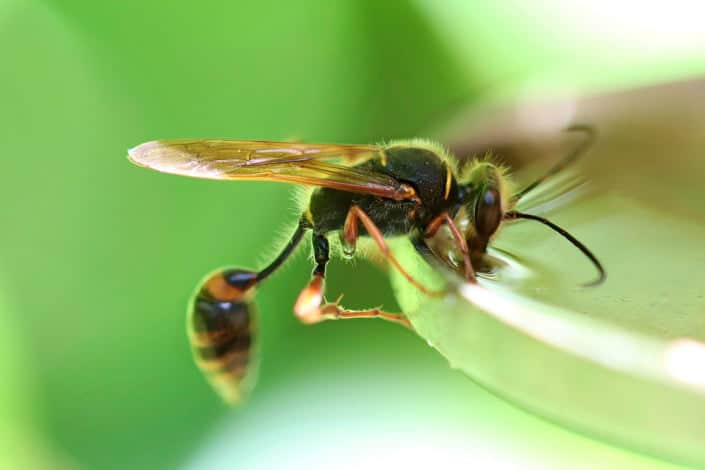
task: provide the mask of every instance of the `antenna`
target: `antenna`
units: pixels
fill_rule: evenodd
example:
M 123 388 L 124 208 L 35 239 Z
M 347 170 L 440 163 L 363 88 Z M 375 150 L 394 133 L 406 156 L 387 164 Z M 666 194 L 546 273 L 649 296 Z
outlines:
M 537 221 L 549 227 L 553 230 L 561 235 L 569 241 L 583 253 L 586 257 L 590 259 L 598 271 L 599 277 L 595 280 L 586 284 L 583 284 L 584 287 L 590 287 L 600 285 L 606 278 L 606 273 L 601 263 L 591 251 L 581 242 L 564 229 L 550 221 L 542 217 L 516 211 L 510 211 L 504 214 L 504 220 L 527 219 Z
M 540 178 L 536 180 L 520 191 L 513 195 L 512 199 L 517 202 L 525 195 L 547 179 L 556 174 L 572 163 L 594 145 L 597 135 L 596 130 L 592 127 L 586 125 L 576 124 L 566 128 L 563 132 L 581 132 L 585 135 L 585 139 L 572 150 L 569 154 L 564 157 L 545 174 Z

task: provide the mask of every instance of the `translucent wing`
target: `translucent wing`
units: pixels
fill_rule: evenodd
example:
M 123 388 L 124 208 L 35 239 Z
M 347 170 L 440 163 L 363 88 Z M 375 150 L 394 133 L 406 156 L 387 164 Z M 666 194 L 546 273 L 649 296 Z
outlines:
M 499 162 L 511 168 L 511 176 L 517 190 L 522 190 L 518 196 L 516 210 L 547 214 L 553 212 L 568 203 L 583 199 L 596 189 L 589 184 L 583 172 L 584 160 L 592 157 L 592 149 L 595 137 L 581 132 L 567 132 L 568 126 L 576 123 L 566 122 L 563 128 L 558 127 L 549 131 L 532 133 L 519 127 L 513 128 L 506 126 L 501 129 L 481 129 L 484 133 L 479 135 L 467 134 L 457 137 L 451 136 L 449 147 L 460 156 L 466 158 L 485 153 L 490 149 L 492 153 Z M 540 177 L 540 183 L 536 186 L 530 185 Z M 532 186 L 531 190 L 524 192 L 528 186 Z
M 129 150 L 129 158 L 135 164 L 162 172 L 198 178 L 221 180 L 265 180 L 331 188 L 400 200 L 413 197 L 414 190 L 388 175 L 349 166 L 380 154 L 382 147 L 370 145 L 316 144 L 266 141 L 202 140 L 164 140 L 147 142 Z

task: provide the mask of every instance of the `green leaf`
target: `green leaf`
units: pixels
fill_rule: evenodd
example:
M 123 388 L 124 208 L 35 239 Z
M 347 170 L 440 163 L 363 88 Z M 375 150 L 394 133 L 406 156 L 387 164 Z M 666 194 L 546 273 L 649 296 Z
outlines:
M 519 223 L 505 228 L 495 243 L 494 255 L 507 262 L 492 279 L 483 279 L 475 286 L 451 277 L 447 296 L 438 299 L 422 296 L 395 272 L 393 279 L 400 303 L 417 331 L 454 366 L 497 394 L 547 418 L 619 444 L 688 463 L 705 464 L 705 320 L 705 203 L 705 159 L 701 158 L 705 142 L 705 82 L 671 84 L 614 94 L 496 110 L 459 124 L 448 136 L 455 149 L 489 146 L 498 149 L 518 166 L 524 161 L 536 161 L 535 153 L 557 146 L 543 145 L 569 124 L 579 122 L 596 126 L 601 138 L 582 162 L 578 171 L 591 182 L 591 190 L 584 197 L 549 211 L 549 217 L 581 240 L 604 262 L 608 275 L 605 285 L 582 289 L 578 285 L 592 279 L 591 265 L 576 249 L 539 224 Z M 422 260 L 407 243 L 397 247 L 398 256 L 415 276 L 431 284 L 443 283 L 440 273 Z M 527 167 L 524 174 L 540 174 L 538 169 Z M 544 158 L 559 159 L 559 154 L 548 152 Z

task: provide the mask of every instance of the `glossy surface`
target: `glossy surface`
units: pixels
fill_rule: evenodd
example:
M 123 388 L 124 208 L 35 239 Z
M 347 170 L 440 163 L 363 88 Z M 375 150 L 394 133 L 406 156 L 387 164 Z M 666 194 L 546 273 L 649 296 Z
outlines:
M 589 267 L 561 238 L 528 223 L 505 228 L 495 245 L 514 254 L 493 276 L 476 286 L 458 284 L 455 293 L 437 302 L 414 295 L 400 280 L 396 284 L 416 330 L 448 359 L 451 364 L 500 395 L 549 418 L 597 436 L 658 455 L 700 465 L 705 463 L 705 334 L 703 280 L 705 276 L 705 205 L 695 206 L 684 194 L 696 199 L 704 198 L 705 172 L 691 173 L 703 167 L 705 82 L 694 82 L 574 101 L 575 115 L 570 119 L 598 123 L 603 137 L 582 162 L 579 173 L 591 180 L 592 190 L 575 200 L 550 210 L 551 216 L 584 241 L 602 259 L 609 273 L 606 283 L 596 288 L 578 288 Z M 503 144 L 521 154 L 526 141 L 519 137 L 523 128 L 511 119 L 516 113 L 499 113 L 507 131 L 514 123 L 516 131 Z M 664 114 L 676 120 L 636 139 L 620 133 L 637 126 L 656 126 Z M 623 115 L 628 103 L 650 107 L 652 114 Z M 662 158 L 662 148 L 678 148 L 678 156 L 674 160 Z M 426 269 L 422 262 L 416 265 L 419 272 Z

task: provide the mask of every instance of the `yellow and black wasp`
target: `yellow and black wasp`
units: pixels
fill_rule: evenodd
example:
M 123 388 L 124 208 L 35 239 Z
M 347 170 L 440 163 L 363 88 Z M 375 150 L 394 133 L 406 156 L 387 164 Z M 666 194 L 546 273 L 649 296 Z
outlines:
M 295 315 L 305 323 L 315 323 L 326 319 L 378 317 L 412 327 L 403 314 L 386 312 L 379 309 L 347 310 L 337 302 L 324 303 L 324 281 L 330 253 L 329 236 L 339 236 L 344 256 L 354 256 L 358 236 L 370 237 L 386 260 L 419 290 L 428 295 L 438 295 L 409 274 L 397 260 L 385 241 L 387 237 L 407 236 L 419 252 L 430 253 L 427 243 L 444 226 L 451 235 L 458 259 L 462 259 L 460 271 L 468 282 L 476 282 L 475 269 L 501 224 L 518 219 L 528 219 L 544 223 L 570 241 L 591 260 L 599 271 L 598 283 L 606 277 L 602 265 L 584 245 L 563 229 L 544 218 L 514 210 L 516 203 L 527 193 L 575 159 L 589 144 L 593 136 L 591 128 L 577 126 L 572 129 L 584 131 L 589 138 L 541 178 L 516 193 L 504 168 L 489 161 L 476 159 L 461 169 L 454 157 L 439 144 L 423 140 L 399 141 L 381 145 L 349 145 L 227 140 L 164 140 L 147 142 L 129 150 L 129 158 L 133 163 L 162 172 L 192 177 L 221 180 L 260 180 L 286 182 L 314 188 L 294 232 L 280 254 L 262 270 L 229 269 L 217 272 L 204 279 L 192 301 L 189 312 L 189 333 L 196 361 L 220 394 L 231 403 L 241 399 L 251 367 L 255 312 L 252 302 L 256 286 L 270 276 L 292 255 L 307 233 L 311 233 L 315 265 L 310 282 L 304 287 L 294 305 Z

